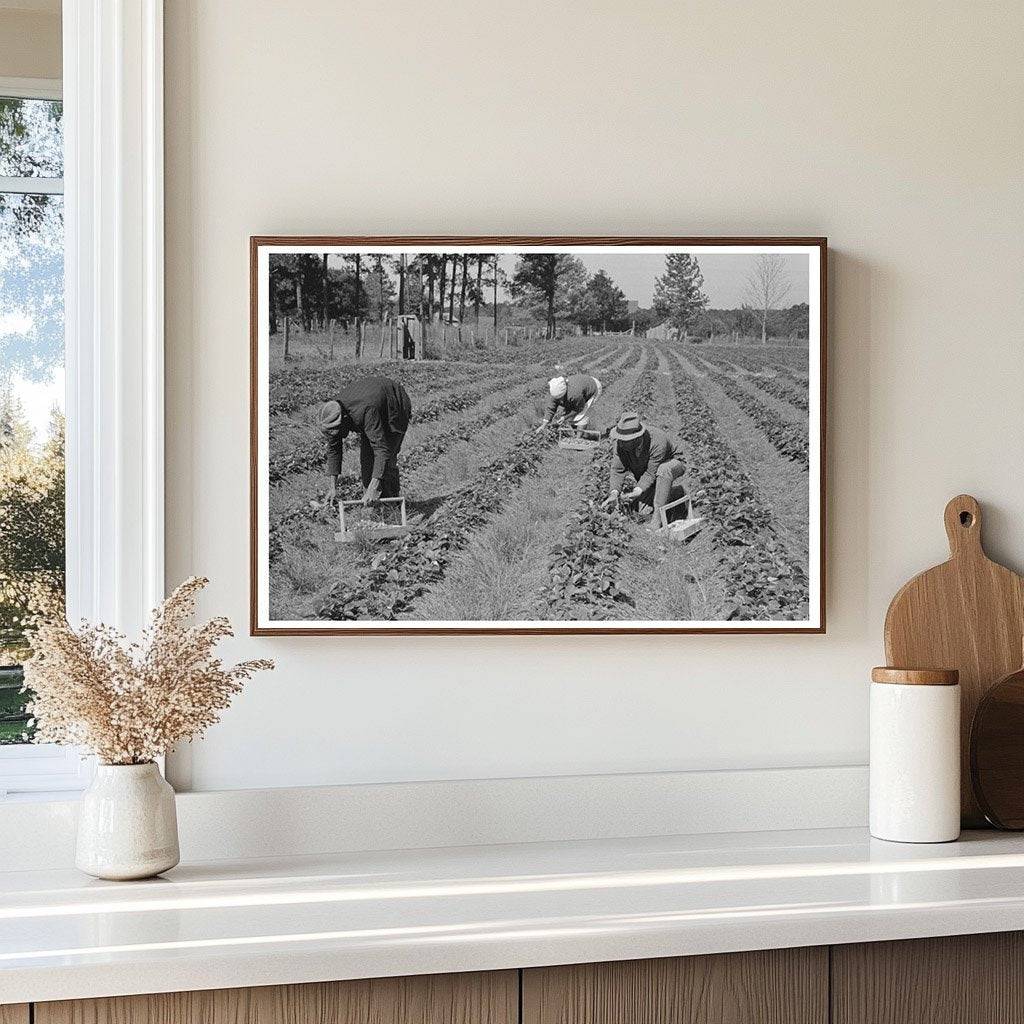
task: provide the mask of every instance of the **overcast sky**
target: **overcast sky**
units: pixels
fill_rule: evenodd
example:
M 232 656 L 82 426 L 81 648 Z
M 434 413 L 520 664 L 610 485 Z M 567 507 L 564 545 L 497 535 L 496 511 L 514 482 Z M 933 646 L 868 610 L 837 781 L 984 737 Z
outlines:
M 603 268 L 629 299 L 637 300 L 644 308 L 652 306 L 655 279 L 665 272 L 665 257 L 660 255 L 611 253 L 607 254 L 576 254 L 586 266 L 589 274 Z M 710 308 L 738 308 L 747 300 L 747 283 L 757 256 L 743 253 L 698 256 Z M 783 306 L 808 301 L 809 283 L 809 257 L 804 254 L 787 254 L 782 257 L 786 262 L 791 286 Z M 517 259 L 514 255 L 502 256 L 502 268 L 511 276 Z

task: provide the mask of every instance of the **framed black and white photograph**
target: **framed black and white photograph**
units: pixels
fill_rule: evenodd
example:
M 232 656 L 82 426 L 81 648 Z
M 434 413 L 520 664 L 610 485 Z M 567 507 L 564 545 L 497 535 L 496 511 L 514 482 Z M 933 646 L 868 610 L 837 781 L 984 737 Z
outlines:
M 825 240 L 817 238 L 256 238 L 251 239 L 251 629 L 257 635 L 375 633 L 824 632 Z

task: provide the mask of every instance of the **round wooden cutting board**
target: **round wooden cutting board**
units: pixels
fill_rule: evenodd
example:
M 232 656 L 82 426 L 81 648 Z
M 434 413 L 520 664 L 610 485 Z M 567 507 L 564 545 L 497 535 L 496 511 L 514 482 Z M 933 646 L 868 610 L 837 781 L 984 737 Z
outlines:
M 986 819 L 997 828 L 1024 830 L 1024 667 L 991 686 L 980 700 L 971 729 L 970 761 L 973 792 Z
M 888 666 L 901 667 L 959 669 L 962 695 L 961 756 L 961 814 L 964 827 L 985 826 L 985 818 L 972 792 L 970 764 L 970 730 L 977 706 L 989 687 L 1019 667 L 1024 623 L 1024 578 L 986 557 L 982 545 L 982 514 L 978 502 L 969 495 L 958 495 L 947 504 L 944 516 L 951 558 L 911 579 L 892 599 L 885 620 L 885 651 Z

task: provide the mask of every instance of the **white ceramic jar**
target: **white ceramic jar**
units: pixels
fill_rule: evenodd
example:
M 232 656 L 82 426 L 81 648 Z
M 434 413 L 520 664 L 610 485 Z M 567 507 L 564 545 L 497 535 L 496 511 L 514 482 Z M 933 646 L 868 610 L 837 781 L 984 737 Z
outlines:
M 76 857 L 76 865 L 82 871 L 100 879 L 127 880 L 151 877 L 175 866 L 180 861 L 174 789 L 164 779 L 155 763 L 135 765 L 98 765 L 92 783 L 81 798 Z
M 935 843 L 956 840 L 960 833 L 960 688 L 956 670 L 873 669 L 870 702 L 870 833 L 874 838 L 907 843 Z

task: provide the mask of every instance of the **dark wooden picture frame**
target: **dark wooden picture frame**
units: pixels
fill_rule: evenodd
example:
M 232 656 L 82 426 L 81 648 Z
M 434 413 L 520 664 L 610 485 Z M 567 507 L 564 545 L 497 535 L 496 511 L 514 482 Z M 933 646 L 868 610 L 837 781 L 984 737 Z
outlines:
M 250 242 L 250 634 L 256 636 L 435 635 L 682 634 L 824 634 L 826 630 L 826 463 L 827 401 L 827 239 L 823 237 L 726 236 L 720 237 L 680 236 L 627 237 L 583 236 L 251 236 Z M 445 246 L 456 252 L 472 247 L 482 250 L 508 246 L 525 248 L 541 246 L 570 250 L 576 247 L 670 247 L 682 250 L 705 247 L 790 248 L 817 251 L 809 258 L 817 277 L 817 316 L 812 318 L 809 346 L 817 329 L 817 394 L 808 393 L 810 423 L 814 421 L 814 402 L 817 398 L 817 451 L 811 453 L 810 464 L 818 469 L 809 482 L 811 506 L 817 497 L 816 536 L 809 526 L 808 574 L 813 581 L 808 621 L 789 623 L 785 620 L 739 621 L 734 625 L 720 623 L 653 625 L 640 621 L 583 621 L 518 624 L 515 620 L 481 623 L 472 621 L 430 622 L 421 626 L 409 621 L 351 622 L 311 619 L 308 624 L 276 624 L 269 616 L 261 617 L 260 514 L 261 486 L 259 420 L 261 406 L 260 253 L 269 247 L 288 250 L 342 247 L 371 250 L 390 247 L 418 247 Z

